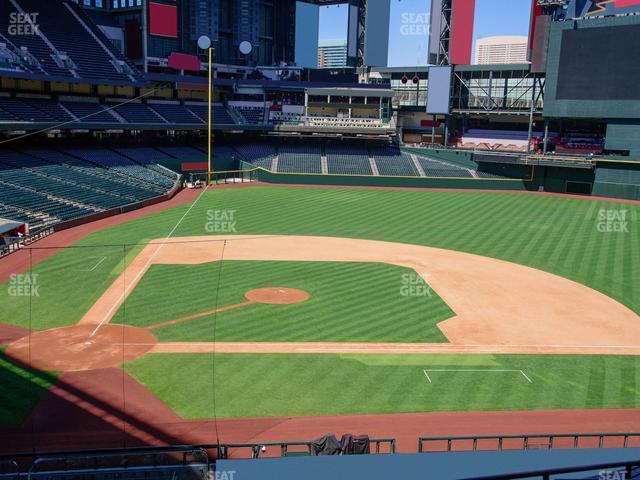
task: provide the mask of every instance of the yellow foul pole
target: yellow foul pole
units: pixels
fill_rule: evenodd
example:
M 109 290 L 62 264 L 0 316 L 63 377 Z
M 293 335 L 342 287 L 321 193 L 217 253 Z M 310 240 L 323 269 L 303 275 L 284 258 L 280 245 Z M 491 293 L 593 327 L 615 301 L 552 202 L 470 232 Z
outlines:
M 207 186 L 211 185 L 212 149 L 212 48 L 209 48 L 208 51 L 208 158 L 207 181 Z

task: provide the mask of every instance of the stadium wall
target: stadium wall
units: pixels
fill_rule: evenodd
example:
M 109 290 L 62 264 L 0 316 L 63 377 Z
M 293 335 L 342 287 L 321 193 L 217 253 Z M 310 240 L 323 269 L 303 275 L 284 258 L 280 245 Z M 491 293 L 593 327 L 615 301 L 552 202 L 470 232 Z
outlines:
M 628 163 L 606 162 L 598 164 L 595 174 L 595 178 L 592 195 L 596 196 L 620 198 L 632 200 L 640 200 L 640 163 L 636 165 Z
M 607 122 L 607 127 L 605 141 L 605 146 L 606 150 L 624 151 L 628 150 L 632 161 L 634 156 L 640 164 L 640 121 L 614 120 Z
M 477 190 L 506 190 L 515 191 L 538 190 L 540 185 L 538 174 L 534 168 L 533 179 L 482 179 L 419 177 L 403 177 L 359 175 L 328 175 L 285 173 L 274 173 L 242 161 L 240 167 L 247 170 L 255 170 L 257 179 L 262 182 L 279 184 L 300 185 L 360 186 L 376 187 L 466 189 Z
M 473 160 L 473 156 L 472 152 L 462 151 L 458 150 L 432 149 L 404 147 L 402 150 L 407 152 L 431 157 L 443 160 L 463 166 L 467 168 L 476 168 L 476 164 Z

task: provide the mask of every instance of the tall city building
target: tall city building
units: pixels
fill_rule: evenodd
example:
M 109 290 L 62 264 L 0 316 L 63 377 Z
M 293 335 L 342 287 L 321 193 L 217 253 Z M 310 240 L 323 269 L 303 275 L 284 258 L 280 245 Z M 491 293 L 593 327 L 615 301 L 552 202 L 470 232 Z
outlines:
M 333 40 L 322 40 L 319 42 L 318 55 L 318 68 L 341 68 L 347 66 L 347 42 L 343 39 L 335 39 Z
M 527 36 L 493 36 L 476 40 L 475 51 L 474 64 L 505 64 L 526 63 L 528 51 L 528 40 Z

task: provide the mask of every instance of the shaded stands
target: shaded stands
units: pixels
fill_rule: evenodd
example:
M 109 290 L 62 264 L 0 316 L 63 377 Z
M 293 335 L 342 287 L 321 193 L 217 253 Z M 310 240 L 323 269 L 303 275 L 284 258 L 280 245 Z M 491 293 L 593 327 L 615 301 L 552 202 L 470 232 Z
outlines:
M 38 12 L 36 21 L 38 28 L 21 35 L 10 35 L 7 44 L 8 48 L 22 58 L 21 71 L 58 77 L 75 78 L 122 84 L 132 83 L 145 83 L 144 77 L 112 44 L 97 26 L 93 23 L 82 9 L 70 2 L 63 2 L 59 0 L 16 0 L 0 2 L 0 32 L 8 32 L 12 14 Z
M 151 185 L 155 185 L 166 190 L 172 187 L 173 182 L 163 175 L 155 171 L 145 167 L 134 161 L 112 150 L 104 149 L 83 148 L 79 148 L 67 152 L 96 165 L 118 171 L 133 178 L 139 179 L 144 181 Z
M 176 103 L 149 103 L 148 107 L 152 109 L 164 118 L 164 119 L 170 123 L 189 124 L 203 124 L 204 121 L 182 104 Z
M 313 145 L 294 145 L 286 147 L 281 147 L 278 162 L 278 172 L 299 173 L 322 173 L 321 156 L 321 150 L 319 146 Z
M 373 175 L 373 173 L 369 157 L 368 151 L 363 148 L 345 146 L 347 147 L 327 146 L 326 150 L 327 166 L 328 174 L 366 175 Z
M 264 123 L 264 119 L 265 111 L 264 107 L 239 107 L 235 106 L 237 107 L 233 107 L 239 114 L 245 123 L 248 124 L 259 125 Z
M 179 159 L 183 162 L 207 162 L 207 154 L 203 151 L 199 149 L 194 147 L 184 146 L 166 146 L 162 147 L 159 147 L 156 149 L 174 158 Z
M 106 111 L 102 105 L 98 103 L 88 102 L 75 102 L 67 101 L 60 103 L 83 123 L 113 123 L 118 124 L 119 122 L 117 118 L 108 111 Z
M 75 149 L 64 152 L 46 149 L 28 149 L 23 151 L 0 150 L 0 216 L 29 224 L 32 232 L 63 222 L 126 206 L 163 195 L 174 186 L 178 176 L 156 165 L 138 163 L 109 149 Z
M 416 168 L 410 155 L 401 151 L 397 148 L 389 147 L 371 149 L 371 154 L 375 161 L 379 174 L 385 176 L 420 176 Z
M 54 123 L 73 122 L 95 124 L 116 124 L 120 125 L 133 124 L 164 125 L 204 125 L 207 121 L 207 107 L 204 101 L 200 104 L 162 103 L 145 103 L 141 101 L 129 102 L 120 104 L 113 102 L 103 104 L 85 99 L 76 101 L 67 97 L 59 101 L 55 99 L 38 96 L 27 96 L 13 97 L 0 95 L 0 124 L 4 123 L 13 124 L 18 122 L 39 123 Z M 236 123 L 225 107 L 220 104 L 212 108 L 215 125 Z
M 223 105 L 217 104 L 213 104 L 212 109 L 213 123 L 217 125 L 231 124 L 236 124 L 235 120 Z M 202 120 L 203 123 L 208 123 L 208 109 L 206 103 L 199 104 L 189 103 L 185 104 L 186 108 Z
M 74 120 L 58 103 L 40 99 L 30 99 L 25 98 L 21 99 L 9 97 L 0 97 L 0 120 L 30 122 L 40 123 L 63 122 Z
M 262 168 L 272 171 L 273 167 L 273 162 L 277 155 L 276 148 L 271 144 L 266 144 L 244 144 L 236 145 L 235 149 L 238 153 L 240 158 Z
M 163 117 L 145 104 L 138 102 L 129 102 L 116 106 L 113 104 L 106 104 L 110 107 L 113 107 L 113 110 L 125 120 L 129 123 L 140 124 L 153 124 L 166 123 Z

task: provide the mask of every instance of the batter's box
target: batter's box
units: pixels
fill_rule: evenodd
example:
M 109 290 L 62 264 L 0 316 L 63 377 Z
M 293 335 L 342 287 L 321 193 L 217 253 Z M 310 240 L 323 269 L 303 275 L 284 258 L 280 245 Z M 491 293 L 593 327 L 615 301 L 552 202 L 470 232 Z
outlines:
M 423 372 L 429 384 L 433 384 L 432 374 L 437 373 L 449 372 L 450 373 L 461 372 L 470 373 L 493 374 L 516 374 L 522 378 L 529 383 L 532 384 L 533 382 L 529 376 L 521 369 L 423 369 Z

